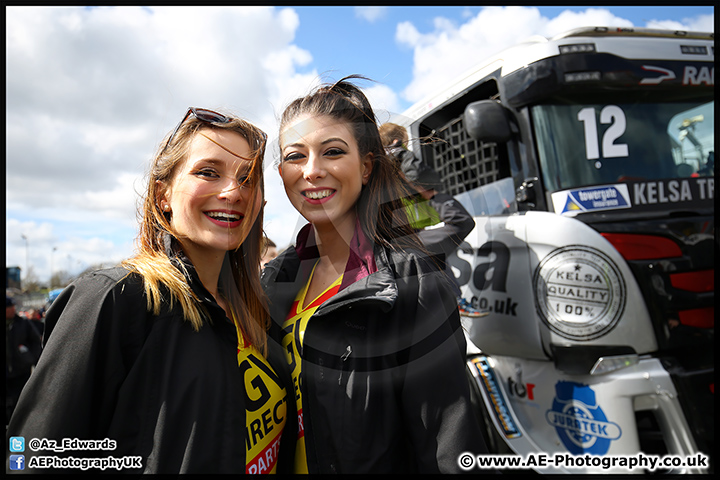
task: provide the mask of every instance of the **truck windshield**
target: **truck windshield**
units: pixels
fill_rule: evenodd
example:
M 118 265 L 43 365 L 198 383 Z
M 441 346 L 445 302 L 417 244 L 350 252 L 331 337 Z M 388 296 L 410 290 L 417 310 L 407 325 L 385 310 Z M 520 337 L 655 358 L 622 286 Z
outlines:
M 549 192 L 589 185 L 611 184 L 628 181 L 673 178 L 714 176 L 714 100 L 706 99 L 697 102 L 667 103 L 570 104 L 536 105 L 531 109 L 544 185 Z

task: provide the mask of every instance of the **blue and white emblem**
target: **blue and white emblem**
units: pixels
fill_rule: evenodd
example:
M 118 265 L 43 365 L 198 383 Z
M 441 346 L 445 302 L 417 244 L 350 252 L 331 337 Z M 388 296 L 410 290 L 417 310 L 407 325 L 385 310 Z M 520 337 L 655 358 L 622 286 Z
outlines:
M 556 213 L 568 216 L 573 216 L 579 213 L 629 208 L 632 206 L 627 185 L 623 184 L 617 184 L 615 185 L 609 185 L 579 188 L 556 192 L 552 194 L 552 199 L 554 207 Z
M 574 382 L 566 381 L 560 381 L 555 385 L 556 395 L 552 405 L 552 409 L 546 412 L 546 419 L 556 430 L 560 439 L 571 454 L 578 455 L 585 453 L 597 455 L 603 455 L 608 452 L 611 442 L 618 439 L 622 434 L 621 429 L 616 423 L 608 421 L 605 414 L 596 401 L 595 393 L 589 386 Z

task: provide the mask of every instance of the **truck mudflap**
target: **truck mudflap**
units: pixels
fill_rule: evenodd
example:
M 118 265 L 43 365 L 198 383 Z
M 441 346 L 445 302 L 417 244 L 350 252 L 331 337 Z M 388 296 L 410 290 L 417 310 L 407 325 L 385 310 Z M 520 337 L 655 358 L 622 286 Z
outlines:
M 496 446 L 498 438 L 505 443 L 489 453 L 507 453 L 506 447 L 525 462 L 516 468 L 529 469 L 545 474 L 560 473 L 572 474 L 597 473 L 708 473 L 710 452 L 699 451 L 683 412 L 676 389 L 670 376 L 659 359 L 644 356 L 634 365 L 602 375 L 567 375 L 555 369 L 553 362 L 477 354 L 468 357 L 467 364 L 474 395 L 480 395 L 479 408 L 486 408 L 481 416 L 492 423 L 491 432 L 496 438 L 487 443 Z M 638 421 L 639 415 L 650 412 L 657 421 L 665 447 L 663 454 L 642 451 Z

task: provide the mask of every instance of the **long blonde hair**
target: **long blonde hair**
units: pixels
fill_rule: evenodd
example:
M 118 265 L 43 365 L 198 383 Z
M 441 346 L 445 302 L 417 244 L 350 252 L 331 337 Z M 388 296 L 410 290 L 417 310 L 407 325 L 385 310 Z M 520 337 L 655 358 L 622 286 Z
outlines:
M 140 231 L 136 241 L 137 255 L 123 262 L 123 266 L 143 276 L 148 311 L 156 315 L 160 313 L 163 302 L 167 300 L 171 308 L 178 302 L 185 318 L 197 332 L 209 316 L 186 280 L 186 274 L 173 264 L 165 252 L 164 240 L 167 235 L 175 236 L 170 223 L 171 213 L 162 211 L 159 202 L 163 185 L 170 184 L 177 169 L 186 159 L 192 139 L 202 129 L 221 129 L 236 132 L 246 139 L 251 147 L 253 164 L 248 175 L 251 188 L 261 188 L 261 196 L 252 195 L 248 208 L 254 212 L 257 200 L 261 202 L 258 215 L 245 240 L 236 250 L 228 251 L 220 273 L 219 289 L 225 297 L 242 332 L 245 342 L 254 345 L 266 355 L 267 349 L 267 330 L 269 323 L 267 305 L 258 274 L 263 244 L 263 217 L 264 209 L 263 162 L 266 138 L 264 133 L 253 125 L 241 119 L 227 115 L 228 123 L 210 123 L 190 116 L 171 134 L 162 142 L 151 163 L 148 175 L 147 188 L 138 215 L 140 219 Z M 165 299 L 163 295 L 163 286 L 167 289 L 169 298 Z

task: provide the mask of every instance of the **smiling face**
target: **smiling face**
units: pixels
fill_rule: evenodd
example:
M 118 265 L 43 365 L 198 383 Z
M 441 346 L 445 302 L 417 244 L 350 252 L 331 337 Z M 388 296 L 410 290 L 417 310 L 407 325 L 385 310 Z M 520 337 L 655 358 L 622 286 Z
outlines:
M 287 195 L 292 204 L 304 218 L 317 227 L 332 225 L 335 229 L 354 228 L 356 216 L 355 206 L 363 186 L 367 183 L 372 169 L 372 155 L 360 155 L 354 135 L 347 124 L 326 116 L 301 115 L 287 125 L 280 135 L 281 153 L 281 163 L 279 169 Z
M 224 255 L 228 250 L 233 250 L 240 246 L 247 236 L 258 215 L 261 205 L 261 188 L 250 181 L 240 186 L 248 178 L 252 163 L 249 159 L 252 152 L 247 141 L 239 134 L 233 131 L 204 128 L 197 132 L 190 143 L 187 157 L 178 167 L 159 199 L 160 208 L 165 212 L 171 212 L 171 228 L 181 243 L 187 255 L 192 259 L 201 255 L 214 254 Z M 254 208 L 250 205 L 251 197 L 255 197 Z

